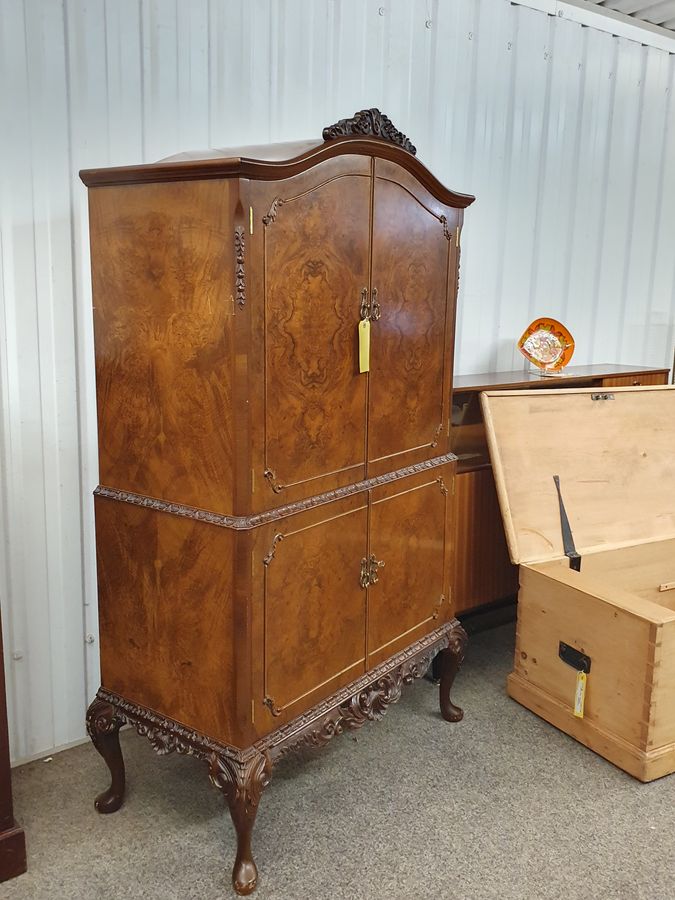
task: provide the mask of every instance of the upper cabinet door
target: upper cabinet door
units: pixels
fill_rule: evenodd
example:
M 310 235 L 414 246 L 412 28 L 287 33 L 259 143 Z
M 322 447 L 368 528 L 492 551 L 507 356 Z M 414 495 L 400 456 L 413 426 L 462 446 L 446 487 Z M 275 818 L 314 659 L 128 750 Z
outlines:
M 375 160 L 372 271 L 370 306 L 371 330 L 368 449 L 369 475 L 401 467 L 445 452 L 447 447 L 447 423 L 451 377 L 455 289 L 454 267 L 456 211 L 441 207 L 411 175 L 391 161 Z
M 264 461 L 267 501 L 285 502 L 359 480 L 365 473 L 365 432 L 367 379 L 358 373 L 357 332 L 362 291 L 367 292 L 370 250 L 369 217 L 371 194 L 370 161 L 363 158 L 345 157 L 325 163 L 297 178 L 264 186 L 269 210 L 263 218 L 264 264 Z

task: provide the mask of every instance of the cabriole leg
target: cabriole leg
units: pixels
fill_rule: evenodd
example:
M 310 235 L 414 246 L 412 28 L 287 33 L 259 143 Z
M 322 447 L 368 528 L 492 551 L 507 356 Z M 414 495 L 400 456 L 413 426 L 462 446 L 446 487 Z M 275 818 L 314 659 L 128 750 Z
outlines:
M 457 673 L 463 661 L 468 638 L 466 632 L 458 623 L 449 634 L 450 642 L 448 647 L 439 653 L 439 666 L 440 674 L 439 697 L 441 713 L 445 720 L 451 722 L 459 722 L 463 717 L 463 710 L 451 702 L 450 692 Z
M 89 707 L 86 719 L 88 733 L 95 747 L 105 761 L 111 773 L 111 786 L 96 798 L 95 807 L 99 813 L 111 813 L 117 811 L 123 803 L 125 784 L 125 768 L 119 741 L 119 729 L 125 721 L 117 713 L 114 707 L 105 701 L 95 699 Z
M 267 755 L 254 751 L 250 756 L 238 759 L 216 754 L 211 755 L 209 762 L 209 773 L 212 783 L 222 791 L 228 804 L 237 837 L 237 852 L 232 874 L 232 880 L 236 893 L 243 895 L 250 894 L 257 886 L 257 869 L 251 852 L 251 836 L 261 795 L 270 780 L 272 768 L 271 761 Z

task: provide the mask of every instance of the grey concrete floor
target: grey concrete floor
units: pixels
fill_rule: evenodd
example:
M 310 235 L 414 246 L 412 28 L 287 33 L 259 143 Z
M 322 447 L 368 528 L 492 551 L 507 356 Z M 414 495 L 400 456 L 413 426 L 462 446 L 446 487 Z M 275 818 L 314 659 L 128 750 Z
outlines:
M 323 750 L 288 759 L 278 766 L 261 802 L 253 841 L 259 870 L 258 900 L 362 900 L 588 900 L 675 900 L 675 775 L 645 786 L 507 699 L 504 687 L 513 649 L 513 627 L 505 626 L 473 637 L 454 697 L 465 709 L 465 720 L 456 726 L 443 722 L 438 713 L 436 689 L 427 681 L 415 682 L 381 722 L 336 739 Z M 204 763 L 177 756 L 157 757 L 145 740 L 129 730 L 123 737 L 129 788 L 124 807 L 114 815 L 98 816 L 91 800 L 106 784 L 107 770 L 91 745 L 79 747 L 13 771 L 16 815 L 27 831 L 29 873 L 0 887 L 2 900 L 47 900 L 141 898 L 208 900 L 234 896 L 229 881 L 235 846 L 232 828 L 218 792 L 209 785 Z

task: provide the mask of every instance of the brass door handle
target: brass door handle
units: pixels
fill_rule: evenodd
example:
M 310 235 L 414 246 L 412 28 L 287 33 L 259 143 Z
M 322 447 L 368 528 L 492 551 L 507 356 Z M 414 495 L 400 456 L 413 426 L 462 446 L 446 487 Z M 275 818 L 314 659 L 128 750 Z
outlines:
M 366 588 L 378 582 L 378 569 L 385 567 L 385 562 L 377 559 L 372 553 L 368 559 L 362 558 L 361 562 L 359 583 L 362 588 Z
M 368 289 L 364 287 L 361 291 L 360 314 L 360 318 L 363 320 L 369 319 L 370 315 L 370 304 L 368 298 Z
M 362 558 L 361 562 L 360 577 L 359 581 L 361 588 L 367 588 L 369 584 L 370 575 L 369 570 L 369 562 L 366 558 Z
M 369 558 L 369 584 L 374 584 L 378 582 L 378 569 L 385 567 L 385 562 L 381 560 L 377 560 L 376 556 L 373 553 Z
M 367 288 L 362 288 L 360 295 L 360 319 L 365 320 L 376 321 L 380 319 L 381 315 L 381 309 L 378 297 L 378 292 L 377 288 L 372 288 L 371 297 L 369 301 Z
M 370 307 L 370 317 L 371 321 L 376 321 L 380 319 L 381 313 L 381 308 L 378 299 L 378 292 L 377 288 L 372 288 L 372 297 Z

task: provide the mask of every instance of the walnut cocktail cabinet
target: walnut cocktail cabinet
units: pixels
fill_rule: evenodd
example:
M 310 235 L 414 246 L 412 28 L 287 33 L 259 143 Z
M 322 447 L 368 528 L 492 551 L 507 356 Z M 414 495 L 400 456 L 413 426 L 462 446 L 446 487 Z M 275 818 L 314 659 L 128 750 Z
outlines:
M 405 684 L 424 673 L 434 655 L 441 650 L 441 714 L 452 722 L 462 717 L 448 697 L 467 639 L 451 612 L 452 491 L 457 460 L 449 450 L 450 397 L 460 232 L 464 209 L 474 198 L 446 190 L 415 157 L 415 148 L 379 111 L 369 109 L 324 130 L 323 141 L 178 156 L 153 165 L 81 172 L 89 194 L 101 484 L 95 491 L 102 686 L 88 713 L 89 734 L 111 769 L 112 785 L 96 802 L 100 812 L 113 812 L 123 802 L 124 772 L 117 732 L 128 721 L 162 753 L 174 750 L 202 758 L 229 805 L 238 840 L 233 882 L 238 893 L 253 891 L 257 876 L 249 845 L 258 802 L 276 759 L 298 745 L 320 745 L 342 731 L 381 717 Z

